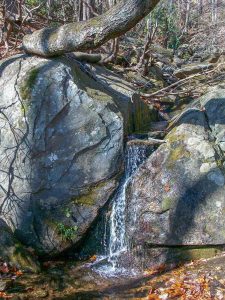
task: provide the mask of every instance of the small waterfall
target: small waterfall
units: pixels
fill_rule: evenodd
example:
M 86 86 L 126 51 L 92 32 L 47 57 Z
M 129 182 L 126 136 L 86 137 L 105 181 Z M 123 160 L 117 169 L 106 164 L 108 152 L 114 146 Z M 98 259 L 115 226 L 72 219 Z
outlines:
M 131 180 L 132 176 L 141 164 L 145 161 L 148 156 L 152 153 L 153 147 L 149 147 L 149 145 L 141 142 L 137 143 L 131 141 L 127 143 L 125 154 L 125 173 L 123 178 L 120 183 L 119 187 L 116 192 L 112 200 L 112 205 L 110 219 L 107 226 L 109 226 L 105 232 L 108 232 L 109 236 L 107 244 L 108 248 L 107 251 L 106 256 L 99 256 L 94 267 L 95 270 L 104 276 L 117 276 L 121 275 L 132 274 L 134 268 L 130 267 L 129 260 L 132 256 L 129 250 L 129 240 L 126 235 L 126 193 L 127 187 Z M 103 243 L 105 245 L 105 239 Z M 129 265 L 129 268 L 126 266 Z
M 126 190 L 130 180 L 132 176 L 139 166 L 146 159 L 148 150 L 145 145 L 139 145 L 131 144 L 127 146 L 126 152 L 125 169 L 125 174 L 120 186 L 115 196 L 114 196 L 111 216 L 110 225 L 109 255 L 109 261 L 112 265 L 112 269 L 115 273 L 117 270 L 121 272 L 119 259 L 122 254 L 128 251 L 128 246 L 126 234 L 125 224 L 126 194 Z
M 125 173 L 115 194 L 112 200 L 112 207 L 109 222 L 106 222 L 105 233 L 103 239 L 104 250 L 104 255 L 100 255 L 93 267 L 99 273 L 104 276 L 132 275 L 134 270 L 129 260 L 132 261 L 132 254 L 129 248 L 129 239 L 126 235 L 126 191 L 129 184 L 132 179 L 132 176 L 139 167 L 154 150 L 154 146 L 151 146 L 147 143 L 141 142 L 137 142 L 137 140 L 132 140 L 127 143 L 125 154 Z M 135 218 L 135 209 L 132 218 Z

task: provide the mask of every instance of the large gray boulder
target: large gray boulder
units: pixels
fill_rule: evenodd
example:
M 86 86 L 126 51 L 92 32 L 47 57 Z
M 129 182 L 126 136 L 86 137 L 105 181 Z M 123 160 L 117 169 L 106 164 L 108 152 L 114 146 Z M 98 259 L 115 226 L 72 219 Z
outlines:
M 79 242 L 87 231 L 97 216 L 99 208 L 103 206 L 117 186 L 118 178 L 123 166 L 123 142 L 124 134 L 141 128 L 141 121 L 135 122 L 135 109 L 144 121 L 149 122 L 153 115 L 145 104 L 137 104 L 138 100 L 131 88 L 126 94 L 107 85 L 106 77 L 103 83 L 97 78 L 91 68 L 71 58 L 62 57 L 51 59 L 47 59 L 24 55 L 20 55 L 3 61 L 0 66 L 0 157 L 0 212 L 2 217 L 24 243 L 33 247 L 41 254 L 56 254 Z M 118 86 L 121 78 L 117 78 Z
M 225 89 L 217 87 L 208 94 L 200 99 L 196 105 L 184 112 L 166 138 L 166 144 L 161 145 L 140 168 L 132 179 L 127 191 L 127 218 L 126 223 L 127 235 L 131 240 L 131 244 L 146 246 L 150 250 L 148 258 L 149 263 L 159 262 L 168 261 L 174 256 L 182 260 L 182 255 L 191 259 L 196 257 L 196 250 L 198 254 L 198 258 L 207 254 L 215 254 L 215 249 L 221 249 L 225 244 L 225 220 L 224 216 L 225 206 Z

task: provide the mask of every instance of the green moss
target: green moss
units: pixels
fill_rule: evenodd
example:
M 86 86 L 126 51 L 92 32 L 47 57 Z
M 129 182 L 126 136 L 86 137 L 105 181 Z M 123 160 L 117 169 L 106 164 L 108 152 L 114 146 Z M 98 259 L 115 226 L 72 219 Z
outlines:
M 167 141 L 171 144 L 184 141 L 186 137 L 186 135 L 184 134 L 176 134 L 176 128 L 174 128 L 167 136 Z
M 171 147 L 169 158 L 168 157 L 169 165 L 173 164 L 171 165 L 175 164 L 173 163 L 180 159 L 185 158 L 189 158 L 190 156 L 190 152 L 186 149 L 184 145 L 178 145 L 177 147 L 173 149 Z
M 83 206 L 93 206 L 96 202 L 96 200 L 98 200 L 99 189 L 100 190 L 108 183 L 105 182 L 101 183 L 96 186 L 89 188 L 84 195 L 78 197 L 74 197 L 72 200 L 73 203 L 76 204 Z
M 37 77 L 40 70 L 40 69 L 35 67 L 34 69 L 33 67 L 24 79 L 23 83 L 20 88 L 20 95 L 23 100 L 27 100 L 30 99 L 32 91 L 32 89 L 35 83 Z
M 182 58 L 186 60 L 190 58 L 192 56 L 188 53 L 184 53 L 182 57 Z
M 190 153 L 186 148 L 184 143 L 183 143 L 186 138 L 186 136 L 184 133 L 180 134 L 176 134 L 176 128 L 174 128 L 167 136 L 167 140 L 170 144 L 171 148 L 170 149 L 170 153 L 168 159 L 168 163 L 169 167 L 172 167 L 177 160 L 184 158 L 188 158 L 190 157 Z
M 31 271 L 36 273 L 40 271 L 40 266 L 38 262 L 28 253 L 29 252 L 23 249 L 25 248 L 18 243 L 15 245 L 15 249 L 13 253 L 10 257 L 10 260 L 12 263 L 19 264 L 19 266 L 23 269 L 28 269 Z
M 109 99 L 110 97 L 106 94 L 99 90 L 97 90 L 93 88 L 86 86 L 86 91 L 88 95 L 89 96 L 94 99 L 96 99 L 100 101 L 109 101 Z
M 172 59 L 173 57 L 173 50 L 171 49 L 167 49 L 162 47 L 155 44 L 154 46 L 154 44 L 150 46 L 150 49 L 154 52 L 159 53 L 157 54 L 161 54 Z
M 74 199 L 73 200 L 74 203 L 80 205 L 91 206 L 95 204 L 95 200 L 96 200 L 93 196 L 91 192 L 90 194 L 84 195 L 78 198 Z
M 157 121 L 157 114 L 155 109 L 151 106 L 149 106 L 141 101 L 138 96 L 133 98 L 133 111 L 132 118 L 130 118 L 129 122 L 131 122 L 130 126 L 127 127 L 133 129 L 129 131 L 131 132 L 138 133 L 145 133 L 149 132 L 151 122 L 156 121 Z
M 224 159 L 219 159 L 217 160 L 216 161 L 217 165 L 219 168 L 223 167 L 224 161 Z
M 162 206 L 162 211 L 164 212 L 170 209 L 174 206 L 174 199 L 173 199 L 169 197 L 165 197 L 163 200 L 162 204 L 161 208 Z
M 49 217 L 48 216 L 45 220 L 45 224 L 50 230 L 50 232 L 54 232 L 54 238 L 57 242 L 58 245 L 62 244 L 67 245 L 69 246 L 72 240 L 75 240 L 77 236 L 77 232 L 78 228 L 77 226 L 72 226 L 65 223 L 64 218 L 61 219 L 64 221 L 54 220 Z M 40 249 L 35 249 L 37 250 L 39 255 L 45 255 L 45 253 Z M 63 209 L 62 212 L 62 216 L 66 216 L 66 209 Z
M 59 235 L 61 236 L 62 240 L 72 241 L 72 240 L 76 238 L 76 233 L 78 229 L 78 227 L 76 226 L 69 226 L 62 223 L 58 223 L 57 226 L 57 230 Z

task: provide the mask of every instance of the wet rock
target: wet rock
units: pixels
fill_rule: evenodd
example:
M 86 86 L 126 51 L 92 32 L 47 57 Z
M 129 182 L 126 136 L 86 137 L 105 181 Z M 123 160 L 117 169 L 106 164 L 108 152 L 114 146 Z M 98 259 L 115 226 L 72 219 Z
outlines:
M 36 249 L 41 254 L 56 254 L 78 243 L 88 230 L 98 214 L 99 209 L 103 206 L 117 186 L 119 176 L 123 168 L 123 139 L 125 133 L 141 130 L 145 119 L 145 127 L 153 116 L 147 105 L 138 103 L 137 95 L 128 86 L 125 94 L 123 88 L 119 89 L 120 79 L 106 88 L 107 82 L 107 76 L 103 76 L 102 82 L 87 65 L 65 57 L 47 59 L 23 55 L 19 55 L 2 61 L 0 67 L 0 104 L 1 108 L 0 129 L 0 156 L 1 162 L 0 179 L 1 183 L 0 198 L 4 218 L 22 242 Z
M 147 160 L 134 175 L 127 190 L 127 218 L 126 222 L 127 234 L 133 245 L 143 245 L 153 246 L 154 255 L 150 254 L 146 257 L 158 257 L 164 261 L 169 259 L 176 246 L 178 252 L 182 251 L 182 247 L 201 246 L 203 250 L 198 252 L 200 256 L 204 256 L 204 248 L 214 245 L 222 248 L 225 243 L 225 221 L 223 216 L 225 209 L 225 172 L 224 163 L 225 155 L 223 144 L 225 133 L 225 89 L 217 87 L 196 102 L 197 107 L 184 112 L 176 125 L 164 139 L 168 142 L 160 146 Z M 193 252 L 189 251 L 189 258 L 191 258 Z M 169 249 L 163 248 L 159 249 L 159 245 Z
M 151 122 L 151 123 L 150 127 L 152 131 L 162 131 L 166 129 L 169 123 L 167 122 L 169 121 L 161 121 L 157 122 Z
M 144 145 L 148 146 L 153 145 L 151 146 L 162 144 L 166 142 L 166 141 L 158 139 L 150 138 L 146 139 L 148 140 L 134 139 L 127 142 L 128 147 L 130 145 L 134 145 L 139 146 Z

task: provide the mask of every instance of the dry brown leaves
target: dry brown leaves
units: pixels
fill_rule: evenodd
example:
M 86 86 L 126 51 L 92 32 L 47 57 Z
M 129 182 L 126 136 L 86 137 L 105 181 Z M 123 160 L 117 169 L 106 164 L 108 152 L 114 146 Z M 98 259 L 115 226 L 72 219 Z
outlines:
M 23 274 L 21 270 L 20 270 L 16 267 L 13 265 L 7 264 L 9 263 L 2 261 L 4 260 L 0 260 L 0 279 L 3 278 L 15 276 L 17 277 Z
M 8 287 L 15 281 L 14 280 L 23 274 L 22 271 L 17 268 L 17 267 L 10 264 L 0 259 L 0 281 L 5 282 L 7 283 L 6 287 L 1 291 L 0 292 L 0 299 L 5 299 L 12 298 L 12 296 L 6 294 L 8 293 L 4 292 L 7 291 Z M 9 283 L 9 286 L 8 285 Z
M 0 299 L 9 299 L 13 297 L 13 296 L 8 295 L 4 292 L 0 292 Z
M 216 295 L 211 295 L 210 283 L 210 279 L 206 275 L 202 275 L 194 279 L 192 276 L 187 276 L 183 275 L 182 277 L 176 276 L 170 279 L 165 283 L 165 287 L 162 287 L 150 290 L 148 297 L 148 300 L 165 300 L 169 299 L 192 300 L 196 300 L 194 299 L 201 300 L 221 300 L 225 299 L 224 292 L 222 291 Z
M 93 256 L 89 258 L 89 260 L 92 264 L 93 263 L 97 260 L 97 255 L 93 255 Z

